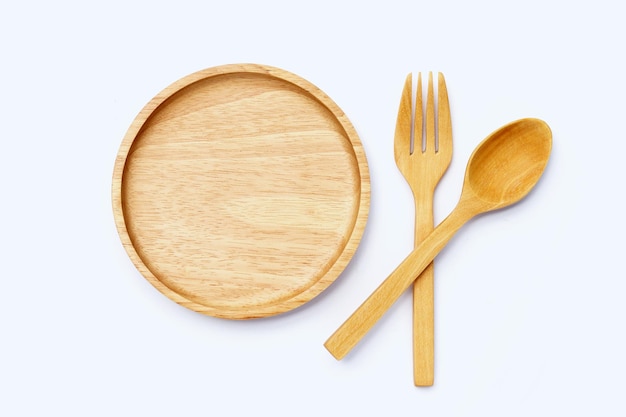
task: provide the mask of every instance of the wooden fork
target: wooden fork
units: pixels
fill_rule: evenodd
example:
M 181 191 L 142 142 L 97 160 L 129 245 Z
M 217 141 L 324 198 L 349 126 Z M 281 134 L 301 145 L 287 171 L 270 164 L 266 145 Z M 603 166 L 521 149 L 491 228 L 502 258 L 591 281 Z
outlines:
M 426 108 L 423 116 L 422 85 L 421 73 L 418 74 L 417 88 L 414 113 L 412 107 L 412 74 L 407 76 L 403 89 L 394 138 L 394 154 L 397 166 L 407 181 L 413 193 L 415 204 L 415 247 L 434 229 L 433 206 L 433 199 L 435 188 L 451 162 L 452 150 L 452 128 L 447 91 L 443 73 L 438 73 L 438 94 L 437 113 L 435 113 L 435 104 L 432 72 L 429 72 Z M 434 270 L 432 262 L 423 272 L 416 281 L 413 288 L 413 344 L 414 382 L 416 386 L 432 386 L 434 381 Z

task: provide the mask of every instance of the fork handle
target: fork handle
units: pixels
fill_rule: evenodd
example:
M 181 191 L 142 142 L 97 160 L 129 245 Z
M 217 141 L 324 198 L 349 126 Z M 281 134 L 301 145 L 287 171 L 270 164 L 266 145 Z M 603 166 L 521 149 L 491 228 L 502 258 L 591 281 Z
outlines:
M 419 386 L 432 386 L 434 382 L 434 260 L 426 267 L 413 284 L 413 364 L 414 385 Z M 415 195 L 415 237 L 414 246 L 416 247 L 434 230 L 433 199 L 434 190 L 423 190 L 422 195 Z

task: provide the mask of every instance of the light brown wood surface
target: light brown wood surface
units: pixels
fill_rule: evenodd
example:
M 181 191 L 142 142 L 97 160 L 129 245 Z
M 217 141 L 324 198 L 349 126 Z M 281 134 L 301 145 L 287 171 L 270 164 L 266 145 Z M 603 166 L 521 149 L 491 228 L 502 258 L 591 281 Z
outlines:
M 405 259 L 389 276 L 337 330 L 326 342 L 325 346 L 335 358 L 341 359 L 352 349 L 445 246 L 458 229 L 474 216 L 510 205 L 525 197 L 539 180 L 548 162 L 552 144 L 552 135 L 547 123 L 537 119 L 521 119 L 505 126 L 492 133 L 475 149 L 467 165 L 462 193 L 458 204 L 448 217 L 435 228 Z
M 437 99 L 437 110 L 435 114 L 435 105 L 433 75 L 431 71 L 428 75 L 427 97 L 425 109 L 423 109 L 421 72 L 418 76 L 414 110 L 412 104 L 412 74 L 406 77 L 399 109 L 394 140 L 394 154 L 397 165 L 412 190 L 415 204 L 414 243 L 415 247 L 434 230 L 433 204 L 434 194 L 437 185 L 450 164 L 452 155 L 452 129 L 447 90 L 443 74 L 438 72 Z M 432 386 L 434 381 L 434 262 L 431 262 L 413 284 L 413 366 L 414 382 L 416 386 Z M 411 135 L 414 141 L 411 147 Z
M 247 319 L 278 314 L 295 308 L 310 300 L 330 285 L 347 266 L 361 239 L 369 210 L 370 184 L 368 168 L 363 148 L 355 130 L 341 109 L 319 89 L 302 78 L 281 69 L 253 64 L 240 64 L 211 68 L 188 76 L 168 87 L 147 104 L 131 125 L 121 145 L 114 167 L 112 194 L 114 216 L 121 240 L 131 260 L 144 277 L 171 300 L 200 313 L 231 319 Z

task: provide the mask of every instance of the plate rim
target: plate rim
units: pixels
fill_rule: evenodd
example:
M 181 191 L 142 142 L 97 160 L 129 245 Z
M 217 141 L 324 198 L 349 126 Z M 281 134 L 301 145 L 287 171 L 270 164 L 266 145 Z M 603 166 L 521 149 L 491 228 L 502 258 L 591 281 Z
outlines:
M 303 78 L 288 71 L 273 66 L 250 64 L 228 64 L 207 68 L 188 75 L 167 86 L 147 103 L 136 116 L 124 136 L 116 156 L 113 172 L 111 191 L 114 218 L 118 234 L 125 250 L 134 265 L 145 279 L 149 281 L 157 290 L 170 299 L 191 310 L 210 316 L 232 319 L 245 319 L 267 317 L 293 310 L 313 299 L 329 287 L 344 271 L 354 256 L 363 236 L 369 213 L 371 187 L 368 163 L 363 146 L 355 128 L 345 114 L 334 101 L 319 88 Z M 360 194 L 356 217 L 351 231 L 341 252 L 334 262 L 319 279 L 310 286 L 291 297 L 275 303 L 227 309 L 208 306 L 186 298 L 166 285 L 148 268 L 135 248 L 127 229 L 122 198 L 124 170 L 133 142 L 153 113 L 173 95 L 196 82 L 212 77 L 238 73 L 253 73 L 269 76 L 289 83 L 308 93 L 328 110 L 342 127 L 350 143 L 357 162 L 360 182 Z

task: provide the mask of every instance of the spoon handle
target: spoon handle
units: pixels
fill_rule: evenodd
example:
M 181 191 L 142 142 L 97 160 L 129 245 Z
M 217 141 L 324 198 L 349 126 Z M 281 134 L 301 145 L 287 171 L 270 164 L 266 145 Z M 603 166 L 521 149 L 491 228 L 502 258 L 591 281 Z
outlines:
M 329 352 L 338 360 L 342 359 L 362 338 L 431 262 L 435 257 L 445 246 L 458 229 L 470 218 L 465 210 L 454 209 L 449 216 L 426 237 L 380 285 L 329 338 L 324 345 Z

